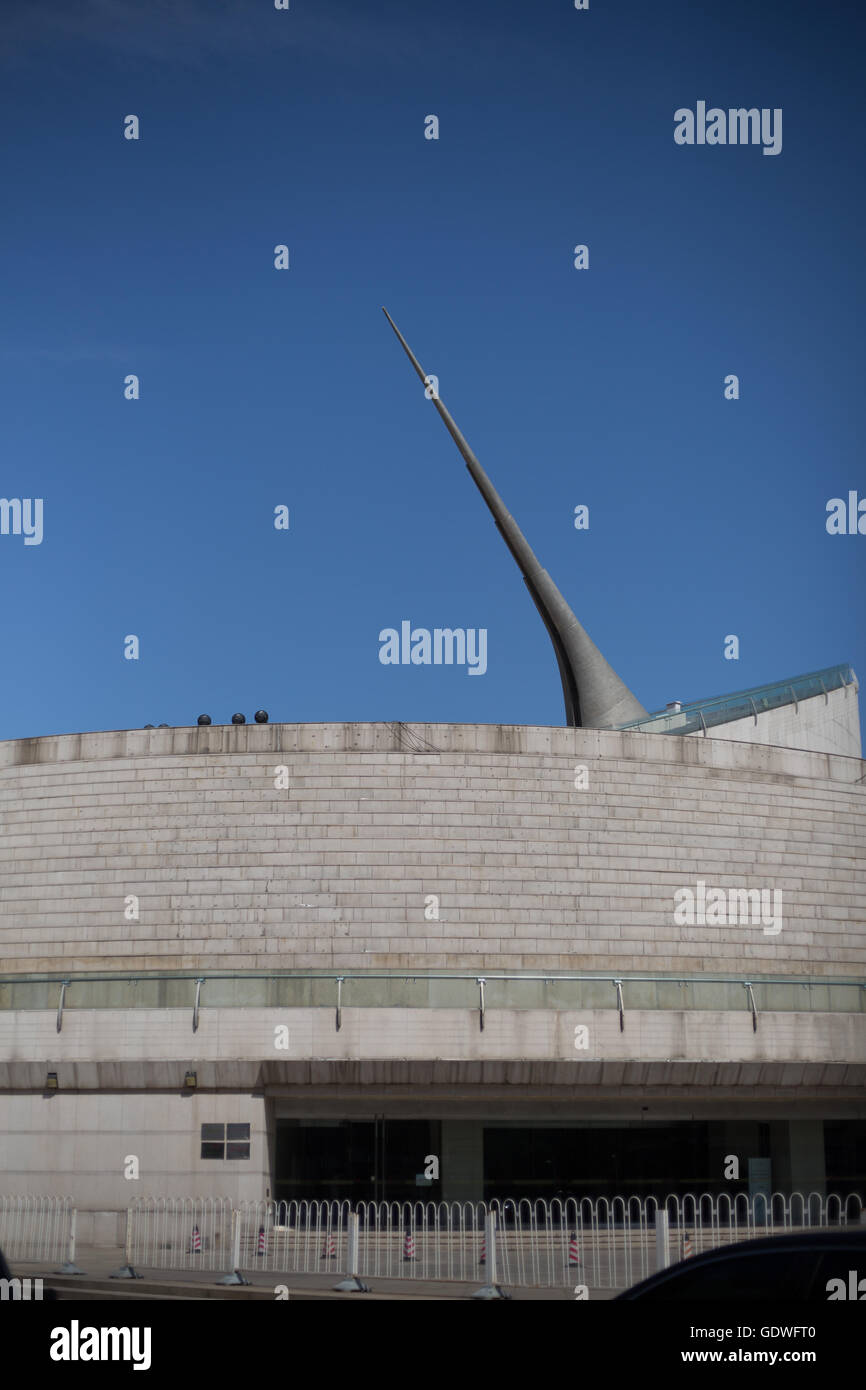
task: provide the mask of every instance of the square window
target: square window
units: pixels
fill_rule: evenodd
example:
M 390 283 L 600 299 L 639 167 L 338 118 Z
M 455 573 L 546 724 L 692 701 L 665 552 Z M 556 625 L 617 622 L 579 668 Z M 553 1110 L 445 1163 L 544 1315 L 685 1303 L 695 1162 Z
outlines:
M 201 1147 L 201 1159 L 223 1159 L 225 1154 L 225 1145 L 221 1142 L 202 1142 Z
M 225 1139 L 225 1124 L 202 1124 L 201 1129 L 201 1137 L 202 1141 L 221 1141 Z
M 250 1155 L 250 1143 L 239 1141 L 227 1143 L 226 1148 L 226 1159 L 249 1159 Z
M 229 1140 L 241 1140 L 250 1141 L 250 1124 L 230 1123 L 226 1126 L 227 1131 L 226 1138 Z

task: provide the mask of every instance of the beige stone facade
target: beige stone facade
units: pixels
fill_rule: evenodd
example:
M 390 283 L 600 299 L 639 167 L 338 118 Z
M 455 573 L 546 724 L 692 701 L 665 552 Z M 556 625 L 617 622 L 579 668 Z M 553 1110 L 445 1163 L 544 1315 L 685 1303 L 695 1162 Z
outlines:
M 130 1190 L 121 1166 L 131 1152 L 144 1163 L 135 1194 L 219 1192 L 237 1198 L 278 1194 L 282 1127 L 345 1124 L 391 1125 L 435 1116 L 444 1169 L 439 1197 L 482 1196 L 488 1137 L 512 1126 L 628 1134 L 644 1125 L 700 1126 L 713 1152 L 771 1153 L 777 1184 L 823 1187 L 826 1125 L 839 1153 L 854 1152 L 844 1127 L 866 1119 L 866 779 L 860 758 L 728 740 L 578 729 L 416 724 L 198 726 L 51 737 L 0 744 L 0 1114 L 0 1192 L 63 1191 L 76 1195 L 91 1238 L 113 1240 Z M 676 921 L 676 894 L 696 887 L 780 893 L 780 922 Z M 214 1165 L 201 1157 L 205 1124 L 250 1124 L 250 1159 Z M 196 1093 L 184 1094 L 185 1072 L 196 1072 Z
M 4 886 L 0 932 L 6 972 L 251 969 L 423 969 L 690 972 L 746 967 L 757 975 L 862 976 L 866 962 L 866 790 L 860 759 L 704 739 L 550 728 L 381 724 L 219 727 L 91 734 L 0 744 L 0 859 Z M 676 926 L 674 894 L 700 880 L 713 887 L 781 890 L 784 925 L 775 936 L 756 926 Z M 127 918 L 134 895 L 138 920 Z

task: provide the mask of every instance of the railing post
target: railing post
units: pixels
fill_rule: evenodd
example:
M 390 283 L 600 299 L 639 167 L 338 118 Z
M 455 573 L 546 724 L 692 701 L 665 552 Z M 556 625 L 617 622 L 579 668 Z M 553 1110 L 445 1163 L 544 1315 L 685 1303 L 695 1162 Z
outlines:
M 656 1270 L 659 1271 L 668 1267 L 671 1263 L 670 1254 L 670 1241 L 669 1218 L 667 1210 L 657 1210 L 655 1221 L 656 1245 Z
M 490 1283 L 495 1286 L 497 1281 L 496 1218 L 497 1214 L 494 1209 L 487 1212 L 485 1224 L 486 1230 L 488 1275 Z
M 109 1275 L 110 1278 L 127 1279 L 138 1279 L 143 1277 L 135 1271 L 132 1262 L 133 1228 L 133 1207 L 128 1207 L 126 1215 L 125 1256 L 125 1264 L 120 1268 Z
M 496 1238 L 497 1216 L 496 1210 L 487 1210 L 485 1221 L 486 1262 L 489 1282 L 473 1294 L 473 1298 L 487 1301 L 495 1299 L 506 1299 L 512 1296 L 504 1292 L 497 1282 Z
M 349 1292 L 369 1292 L 369 1287 L 358 1278 L 359 1260 L 359 1227 L 360 1219 L 358 1213 L 351 1212 L 348 1214 L 347 1233 L 346 1278 L 335 1287 L 336 1291 Z
M 192 1020 L 192 1032 L 197 1032 L 199 1024 L 199 1012 L 201 988 L 204 981 L 203 977 L 196 980 L 196 986 Z
M 359 1270 L 359 1214 L 350 1212 L 348 1226 L 347 1266 L 346 1273 L 357 1277 Z
M 75 1254 L 77 1223 L 77 1208 L 73 1207 L 70 1212 L 66 1262 L 62 1266 L 59 1273 L 66 1275 L 80 1275 L 84 1273 L 75 1264 Z
M 240 1247 L 242 1216 L 241 1211 L 232 1205 L 231 1212 L 231 1271 L 217 1282 L 221 1285 L 247 1285 L 251 1282 L 240 1273 Z M 264 1219 L 267 1220 L 267 1213 Z
M 752 1018 L 753 1032 L 757 1032 L 757 1013 L 751 981 L 744 981 L 744 986 L 747 992 Z
M 619 1017 L 620 1031 L 624 1032 L 624 1006 L 622 986 L 622 979 L 615 979 L 613 983 L 616 989 L 617 999 L 617 1006 Z
M 62 1023 L 66 992 L 69 982 L 67 979 L 62 982 L 56 1021 L 56 1030 L 59 1034 L 62 1028 Z

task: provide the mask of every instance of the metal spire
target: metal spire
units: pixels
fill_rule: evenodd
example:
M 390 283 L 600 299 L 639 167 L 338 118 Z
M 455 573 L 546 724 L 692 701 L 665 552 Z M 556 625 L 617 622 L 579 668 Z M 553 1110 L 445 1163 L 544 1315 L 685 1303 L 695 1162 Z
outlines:
M 607 727 L 641 718 L 647 712 L 612 669 L 576 617 L 548 573 L 540 564 L 519 528 L 441 400 L 434 394 L 431 400 L 458 448 L 475 483 L 482 495 L 505 542 L 517 563 L 554 646 L 562 683 L 567 724 L 576 727 Z M 383 311 L 421 381 L 427 386 L 428 378 L 384 306 Z

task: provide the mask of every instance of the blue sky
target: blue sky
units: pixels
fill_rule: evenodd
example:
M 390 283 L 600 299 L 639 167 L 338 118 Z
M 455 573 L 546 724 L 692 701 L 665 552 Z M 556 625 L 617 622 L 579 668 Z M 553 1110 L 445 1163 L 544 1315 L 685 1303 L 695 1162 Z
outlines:
M 379 308 L 386 304 L 541 559 L 606 657 L 648 710 L 850 661 L 866 671 L 866 537 L 826 534 L 827 499 L 864 495 L 862 74 L 866 13 L 858 4 L 737 1 L 713 8 L 687 0 L 503 3 L 295 0 L 281 13 L 267 0 L 7 2 L 0 9 L 4 290 L 0 342 L 3 454 L 0 496 L 44 499 L 43 543 L 0 535 L 3 604 L 0 738 L 229 718 L 265 706 L 272 721 L 409 720 L 562 724 L 562 696 L 553 652 L 512 559 Z M 697 104 L 783 109 L 783 151 L 674 144 L 674 110 Z M 487 628 L 488 668 L 382 666 L 378 633 L 406 618 L 418 627 Z M 274 270 L 274 245 L 290 247 L 290 270 Z M 126 374 L 139 375 L 141 400 L 124 400 Z M 590 506 L 590 530 L 574 530 L 575 505 Z M 123 139 L 125 115 L 140 117 L 140 140 Z M 589 270 L 573 269 L 575 244 L 589 245 Z M 726 374 L 739 375 L 740 400 L 723 399 Z M 740 637 L 740 660 L 724 660 L 725 635 Z M 290 530 L 273 529 L 276 505 L 290 507 Z M 125 635 L 140 638 L 140 660 L 124 660 Z M 439 141 L 423 138 L 429 113 L 439 116 Z

